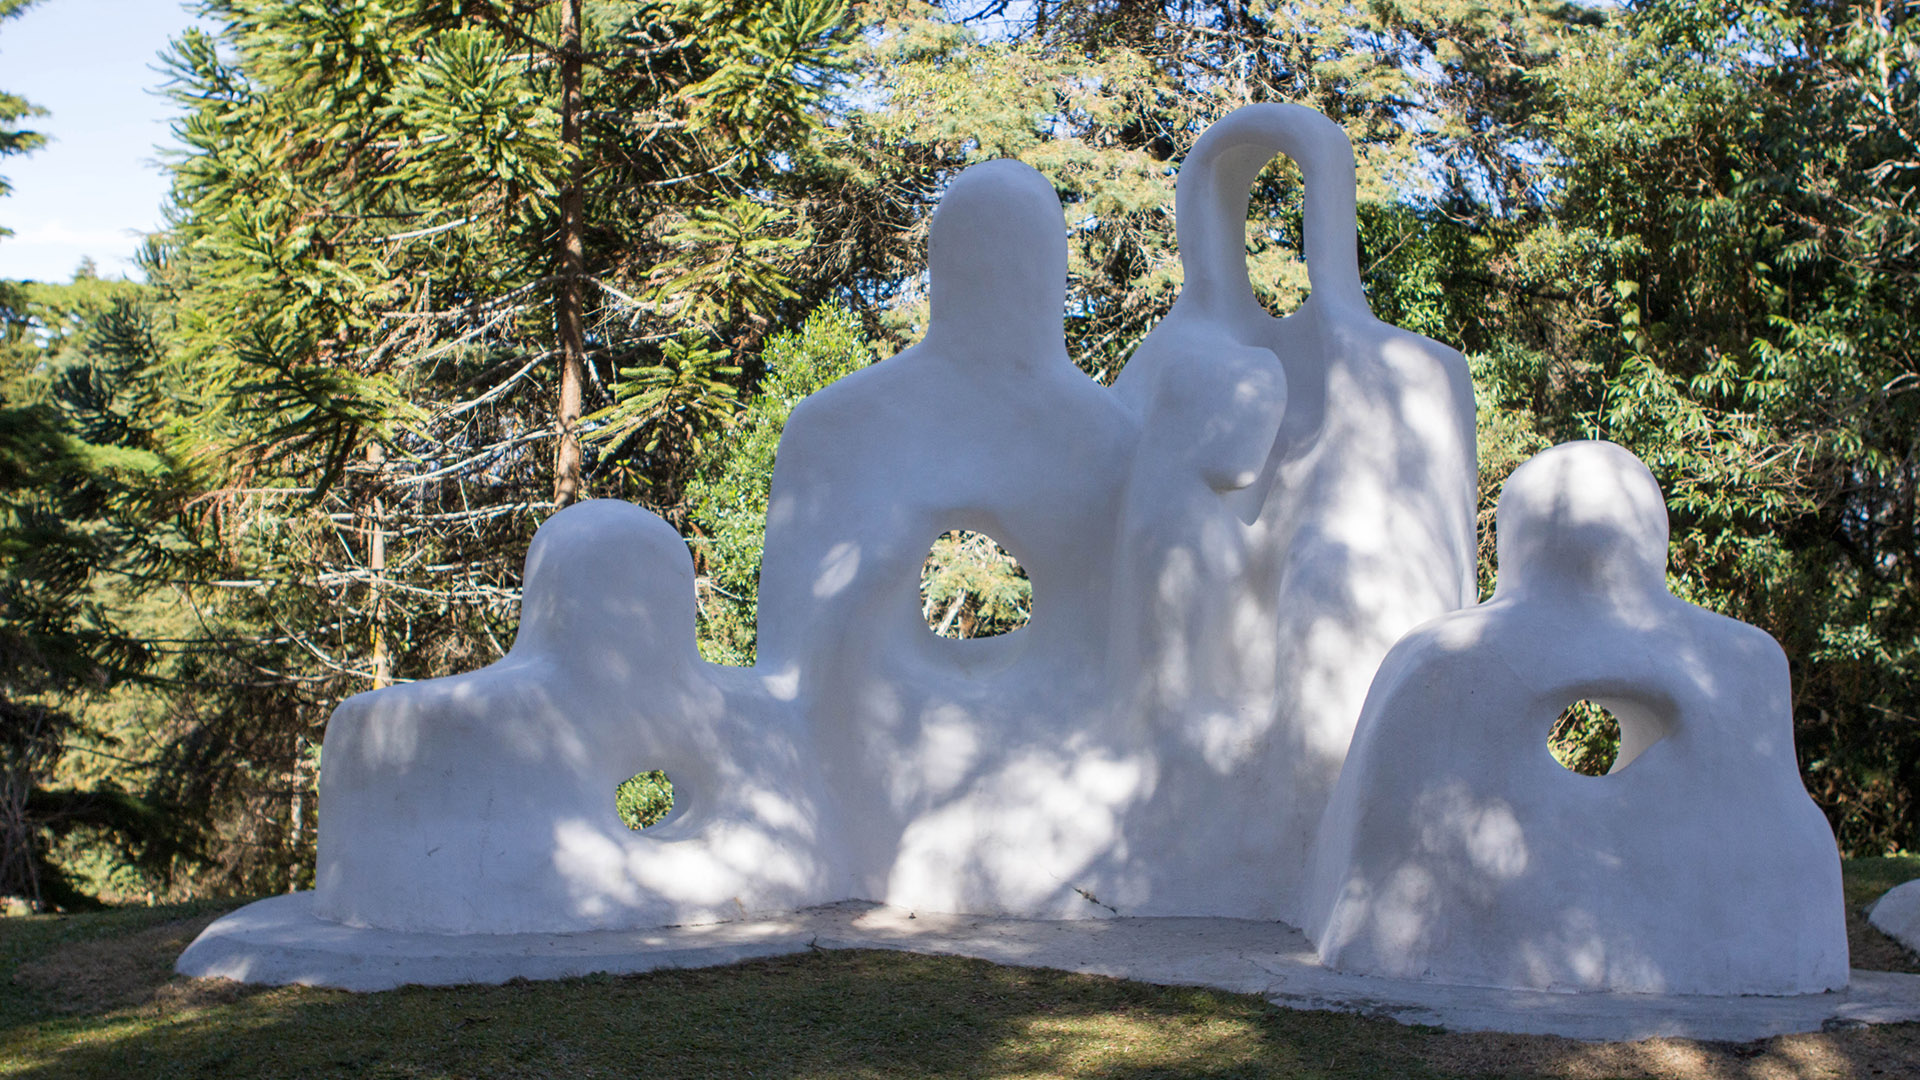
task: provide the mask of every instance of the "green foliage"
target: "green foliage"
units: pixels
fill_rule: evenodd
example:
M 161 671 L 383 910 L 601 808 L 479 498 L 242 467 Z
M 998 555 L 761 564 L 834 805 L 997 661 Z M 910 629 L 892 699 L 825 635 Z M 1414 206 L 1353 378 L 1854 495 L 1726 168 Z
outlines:
M 659 822 L 671 812 L 674 800 L 673 786 L 666 773 L 658 769 L 636 774 L 617 786 L 615 797 L 616 810 L 622 822 L 631 830 L 643 830 Z
M 1556 761 L 1569 770 L 1587 776 L 1604 776 L 1611 770 L 1617 757 L 1621 736 L 1618 721 L 1611 713 L 1591 701 L 1581 700 L 1569 705 L 1555 720 L 1548 735 L 1548 746 Z
M 798 329 L 771 338 L 760 355 L 764 370 L 758 389 L 734 418 L 726 443 L 717 447 L 687 489 L 704 585 L 700 599 L 700 646 L 704 657 L 714 662 L 741 665 L 753 663 L 756 601 L 768 498 L 779 439 L 791 410 L 806 396 L 874 360 L 857 318 L 842 306 L 830 305 L 816 309 Z
M 169 482 L 173 469 L 147 436 L 144 394 L 125 391 L 140 363 L 144 294 L 135 284 L 101 282 L 85 267 L 70 286 L 16 284 L 9 290 L 0 349 L 0 871 L 0 895 L 24 898 L 35 907 L 71 909 L 91 902 L 51 855 L 62 840 L 85 835 L 93 845 L 164 879 L 175 857 L 190 854 L 192 839 L 165 807 L 126 789 L 147 779 L 139 774 L 105 775 L 70 760 L 74 746 L 103 751 L 121 740 L 84 709 L 111 688 L 141 679 L 152 665 L 154 645 L 121 612 L 114 593 L 127 576 L 149 568 L 164 531 L 149 518 L 149 495 Z
M 998 636 L 1024 626 L 1030 618 L 1032 603 L 1032 583 L 1014 556 L 985 534 L 964 530 L 948 530 L 934 541 L 922 572 L 921 593 L 923 618 L 939 637 L 966 638 Z
M 1920 270 L 1913 143 L 1920 89 L 1892 73 L 1916 47 L 1915 7 L 1778 3 L 1687 4 L 1646 1 L 1577 39 L 1533 76 L 1549 203 L 1531 219 L 1491 223 L 1490 235 L 1510 235 L 1516 256 L 1487 265 L 1507 293 L 1459 336 L 1479 343 L 1474 374 L 1496 412 L 1482 421 L 1483 461 L 1498 471 L 1530 443 L 1605 436 L 1639 453 L 1664 484 L 1672 517 L 1672 583 L 1679 594 L 1770 630 L 1794 662 L 1797 741 L 1809 786 L 1850 852 L 1890 850 L 1920 842 L 1920 696 L 1919 539 L 1912 528 L 1916 424 L 1913 273 Z
M 740 368 L 730 363 L 729 353 L 709 347 L 697 336 L 687 335 L 666 344 L 657 362 L 621 369 L 614 390 L 615 404 L 587 418 L 596 426 L 590 438 L 608 444 L 610 454 L 618 457 L 628 440 L 640 440 L 640 452 L 657 453 L 666 441 L 684 445 L 697 456 L 711 433 L 729 419 L 737 399 Z
M 719 207 L 695 207 L 688 219 L 671 228 L 665 238 L 676 252 L 663 261 L 657 271 L 670 276 L 658 287 L 655 298 L 678 318 L 711 331 L 738 323 L 749 314 L 775 310 L 780 302 L 797 298 L 787 283 L 789 262 L 808 245 L 803 236 L 791 235 L 791 212 L 744 198 L 732 198 Z

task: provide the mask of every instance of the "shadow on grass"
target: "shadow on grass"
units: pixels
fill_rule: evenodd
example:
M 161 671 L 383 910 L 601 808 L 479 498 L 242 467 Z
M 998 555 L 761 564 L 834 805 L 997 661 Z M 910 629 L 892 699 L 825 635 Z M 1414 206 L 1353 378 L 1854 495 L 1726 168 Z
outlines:
M 362 995 L 295 987 L 259 988 L 172 976 L 171 961 L 197 930 L 225 905 L 0 923 L 0 1074 L 24 1077 L 595 1077 L 701 1078 L 1090 1077 L 1135 1080 L 1158 1077 L 1412 1078 L 1442 1076 L 1656 1077 L 1740 1080 L 1920 1076 L 1920 1024 L 1791 1036 L 1740 1045 L 1679 1040 L 1597 1045 L 1544 1037 L 1446 1033 L 1342 1014 L 1288 1011 L 1248 996 L 884 951 L 814 953 L 723 968 L 486 987 L 420 988 Z M 1915 860 L 1864 860 L 1848 866 L 1850 916 L 1888 885 L 1920 873 Z
M 1434 1073 L 1417 1055 L 1418 1032 L 1387 1022 L 1333 1014 L 1286 1013 L 1254 997 L 875 950 L 807 954 L 716 969 L 487 987 L 411 988 L 369 996 L 298 988 L 271 989 L 212 1004 L 162 1000 L 81 1020 L 51 1020 L 6 1033 L 5 1065 L 21 1077 L 302 1077 L 336 1075 L 399 1077 L 1045 1077 L 1426 1076 Z

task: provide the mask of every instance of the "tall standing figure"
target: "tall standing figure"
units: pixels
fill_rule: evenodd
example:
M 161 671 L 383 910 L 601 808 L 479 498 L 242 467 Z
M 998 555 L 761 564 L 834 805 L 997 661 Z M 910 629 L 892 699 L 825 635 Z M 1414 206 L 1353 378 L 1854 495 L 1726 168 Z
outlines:
M 1067 257 L 1064 215 L 1050 183 L 1023 163 L 1002 160 L 972 166 L 953 181 L 932 221 L 929 260 L 932 317 L 924 341 L 807 397 L 786 424 L 773 478 L 760 591 L 758 666 L 774 683 L 785 681 L 809 721 L 849 854 L 845 894 L 927 910 L 1069 916 L 1094 913 L 1088 884 L 1112 858 L 1121 819 L 1148 778 L 1134 741 L 1116 727 L 1103 672 L 1115 521 L 1138 426 L 1126 409 L 1070 362 L 1062 335 Z M 936 637 L 920 613 L 919 574 L 934 539 L 953 528 L 984 532 L 1006 546 L 1032 577 L 1032 613 L 1028 625 L 1002 637 L 957 641 Z
M 1210 127 L 1187 157 L 1178 181 L 1176 211 L 1185 281 L 1181 296 L 1117 379 L 1114 392 L 1138 414 L 1148 415 L 1184 382 L 1228 380 L 1226 401 L 1272 403 L 1272 438 L 1251 468 L 1214 466 L 1214 506 L 1153 542 L 1133 544 L 1115 587 L 1135 594 L 1116 607 L 1137 612 L 1116 652 L 1160 749 L 1156 789 L 1127 822 L 1130 868 L 1111 893 L 1127 912 L 1297 919 L 1299 884 L 1316 825 L 1340 769 L 1372 674 L 1393 643 L 1413 626 L 1473 601 L 1476 484 L 1473 397 L 1464 358 L 1455 350 L 1374 319 L 1362 291 L 1358 260 L 1354 156 L 1342 128 L 1304 106 L 1261 104 L 1240 109 Z M 1305 186 L 1305 256 L 1312 293 L 1296 312 L 1276 319 L 1256 299 L 1244 263 L 1246 218 L 1252 181 L 1279 152 L 1298 163 Z M 1258 432 L 1257 411 L 1226 411 L 1186 432 L 1149 430 L 1140 452 L 1219 436 L 1219 422 Z M 1169 639 L 1165 620 L 1182 610 L 1206 612 L 1212 626 Z M 1226 579 L 1188 572 L 1208 565 L 1226 569 Z M 1129 514 L 1150 513 L 1146 500 L 1134 500 Z M 1258 359 L 1276 357 L 1279 379 Z

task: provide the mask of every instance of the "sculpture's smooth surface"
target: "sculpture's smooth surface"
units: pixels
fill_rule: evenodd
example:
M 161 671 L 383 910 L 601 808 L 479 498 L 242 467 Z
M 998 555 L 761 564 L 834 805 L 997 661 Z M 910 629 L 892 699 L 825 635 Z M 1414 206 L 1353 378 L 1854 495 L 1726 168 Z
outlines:
M 1305 926 L 1327 964 L 1345 971 L 1509 987 L 1702 994 L 1794 994 L 1844 987 L 1848 974 L 1839 862 L 1829 825 L 1804 791 L 1795 762 L 1788 666 L 1778 645 L 1765 632 L 1675 599 L 1665 588 L 1667 516 L 1658 484 L 1638 459 L 1614 444 L 1591 442 L 1556 446 L 1515 471 L 1502 494 L 1498 519 L 1499 586 L 1488 603 L 1429 622 L 1397 645 L 1379 671 L 1316 845 Z M 1601 778 L 1572 774 L 1551 757 L 1546 734 L 1559 711 L 1581 698 L 1598 702 L 1619 718 L 1622 743 L 1612 773 Z
M 795 703 L 814 736 L 810 767 L 823 770 L 846 832 L 841 898 L 871 898 L 935 911 L 1077 915 L 1099 911 L 1076 891 L 1123 840 L 1123 815 L 1152 781 L 1147 748 L 1115 728 L 1104 677 L 1115 524 L 1139 428 L 1135 416 L 1070 362 L 1062 335 L 1067 253 L 1063 211 L 1049 182 L 1018 161 L 993 161 L 965 170 L 944 195 L 930 235 L 931 321 L 921 344 L 832 384 L 800 403 L 785 426 L 772 485 L 760 589 L 758 665 L 798 689 Z M 1029 625 L 1001 637 L 956 641 L 932 634 L 920 612 L 919 575 L 933 541 L 949 528 L 984 532 L 1003 544 L 1026 568 L 1034 585 Z
M 603 499 L 570 508 L 541 528 L 528 557 L 520 631 L 508 656 L 479 672 L 357 695 L 338 707 L 327 731 L 319 792 L 326 817 L 320 831 L 314 911 L 351 926 L 461 934 L 576 931 L 723 919 L 817 903 L 829 895 L 832 835 L 810 752 L 800 744 L 793 715 L 751 672 L 705 664 L 694 651 L 693 567 L 684 540 L 657 516 L 625 503 Z M 633 833 L 618 819 L 613 794 L 620 781 L 649 769 L 665 769 L 676 784 L 675 813 L 646 832 Z
M 1913 880 L 1894 887 L 1876 901 L 1868 913 L 1870 923 L 1911 951 L 1920 952 L 1920 880 Z
M 1303 859 L 1374 666 L 1402 631 L 1466 601 L 1472 572 L 1472 399 L 1459 354 L 1374 321 L 1358 288 L 1352 152 L 1340 128 L 1306 108 L 1262 105 L 1233 115 L 1201 138 L 1178 184 L 1187 289 L 1112 391 L 1073 366 L 1062 335 L 1067 246 L 1062 209 L 1047 180 L 1019 162 L 993 161 L 962 172 L 943 199 L 930 231 L 931 323 L 922 343 L 809 397 L 788 420 L 773 481 L 760 598 L 759 666 L 750 673 L 703 664 L 693 653 L 691 571 L 677 537 L 645 512 L 594 503 L 562 513 L 542 530 L 529 561 L 525 625 L 510 657 L 480 673 L 358 696 L 340 707 L 327 736 L 317 914 L 354 925 L 457 933 L 573 930 L 696 921 L 853 897 L 927 910 L 1078 918 L 1123 913 L 1279 917 L 1293 914 Z M 1001 638 L 951 642 L 929 632 L 918 613 L 918 572 L 934 539 L 949 528 L 985 532 L 1012 550 L 1034 580 L 1031 623 Z M 1307 178 L 1311 299 L 1288 319 L 1270 317 L 1252 295 L 1240 241 L 1252 177 L 1276 152 L 1294 155 Z M 657 767 L 673 778 L 679 811 L 666 823 L 634 835 L 614 818 L 611 790 L 625 776 Z

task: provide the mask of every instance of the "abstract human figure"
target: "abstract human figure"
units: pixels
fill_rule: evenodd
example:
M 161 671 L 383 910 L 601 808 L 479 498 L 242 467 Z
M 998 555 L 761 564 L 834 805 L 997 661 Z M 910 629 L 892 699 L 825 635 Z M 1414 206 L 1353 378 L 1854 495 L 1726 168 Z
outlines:
M 1353 972 L 1518 988 L 1709 994 L 1799 994 L 1846 986 L 1848 959 L 1838 856 L 1829 826 L 1802 787 L 1794 755 L 1788 661 L 1767 633 L 1675 598 L 1665 588 L 1667 517 L 1659 485 L 1634 455 L 1608 442 L 1575 442 L 1542 453 L 1511 474 L 1498 507 L 1499 584 L 1488 603 L 1430 621 L 1397 644 L 1379 671 L 1313 852 L 1305 927 L 1327 965 Z M 1564 706 L 1586 698 L 1617 716 L 1622 736 L 1614 769 L 1604 777 L 1581 776 L 1558 765 L 1546 745 L 1549 728 Z
M 760 590 L 758 664 L 770 680 L 788 687 L 814 727 L 816 759 L 839 806 L 851 860 L 843 894 L 938 911 L 1073 915 L 1101 912 L 1081 894 L 1116 841 L 1118 812 L 1136 797 L 1143 769 L 1114 727 L 1103 675 L 1115 522 L 1138 427 L 1132 415 L 1071 363 L 1062 337 L 1067 252 L 1064 217 L 1052 186 L 1029 166 L 1006 160 L 972 166 L 953 180 L 930 226 L 929 259 L 931 317 L 924 341 L 840 380 L 800 403 L 785 427 L 773 479 Z M 949 528 L 982 531 L 1006 546 L 1032 577 L 1033 601 L 1029 624 L 1002 637 L 961 641 L 937 638 L 922 620 L 919 573 L 933 540 Z
M 1286 381 L 1277 357 L 1262 348 L 1223 344 L 1164 371 L 1146 410 L 1118 530 L 1109 678 L 1122 708 L 1141 718 L 1142 736 L 1152 746 L 1153 789 L 1129 817 L 1127 838 L 1136 853 L 1110 891 L 1111 900 L 1127 914 L 1255 913 L 1266 911 L 1275 882 L 1261 879 L 1261 868 L 1211 866 L 1212 875 L 1195 879 L 1189 849 L 1196 834 L 1210 833 L 1218 766 L 1229 767 L 1240 748 L 1232 741 L 1249 717 L 1264 720 L 1270 699 L 1236 700 L 1234 691 L 1265 685 L 1271 670 L 1239 671 L 1250 652 L 1242 637 L 1271 631 L 1249 561 L 1250 526 L 1237 515 L 1229 499 L 1260 477 L 1286 406 Z
M 520 631 L 505 658 L 477 672 L 363 693 L 340 704 L 327 727 L 320 786 L 322 809 L 314 913 L 353 926 L 456 934 L 582 931 L 721 920 L 829 901 L 832 828 L 798 738 L 796 716 L 767 693 L 752 672 L 706 664 L 694 650 L 694 573 L 686 544 L 665 521 L 631 504 L 603 499 L 570 506 L 540 528 L 527 559 Z M 637 834 L 624 826 L 615 809 L 615 788 L 630 775 L 665 770 L 674 788 L 674 810 L 662 823 Z
M 1134 858 L 1120 906 L 1141 914 L 1209 914 L 1297 920 L 1298 887 L 1315 827 L 1341 765 L 1370 677 L 1393 642 L 1414 625 L 1472 602 L 1476 489 L 1473 397 L 1464 359 L 1456 351 L 1374 319 L 1362 292 L 1357 253 L 1354 156 L 1343 129 L 1317 112 L 1298 106 L 1266 104 L 1243 107 L 1209 127 L 1184 162 L 1177 185 L 1177 225 L 1186 282 L 1176 304 L 1140 346 L 1114 385 L 1116 396 L 1145 416 L 1165 389 L 1188 379 L 1215 380 L 1207 367 L 1271 353 L 1284 372 L 1284 397 L 1271 396 L 1272 434 L 1251 476 L 1215 491 L 1245 530 L 1232 538 L 1215 508 L 1208 530 L 1232 547 L 1237 595 L 1223 596 L 1199 585 L 1182 601 L 1179 566 L 1193 557 L 1179 543 L 1162 543 L 1149 567 L 1139 546 L 1121 588 L 1152 588 L 1163 613 L 1184 603 L 1202 623 L 1212 656 L 1175 672 L 1144 670 L 1150 729 L 1199 754 L 1197 765 L 1167 775 L 1126 826 Z M 1293 157 L 1304 179 L 1305 258 L 1312 293 L 1295 313 L 1276 319 L 1257 300 L 1246 273 L 1245 236 L 1249 191 L 1256 176 L 1277 152 Z M 1151 433 L 1143 439 L 1143 461 L 1172 440 Z M 1154 627 L 1122 627 L 1119 632 L 1154 635 Z

